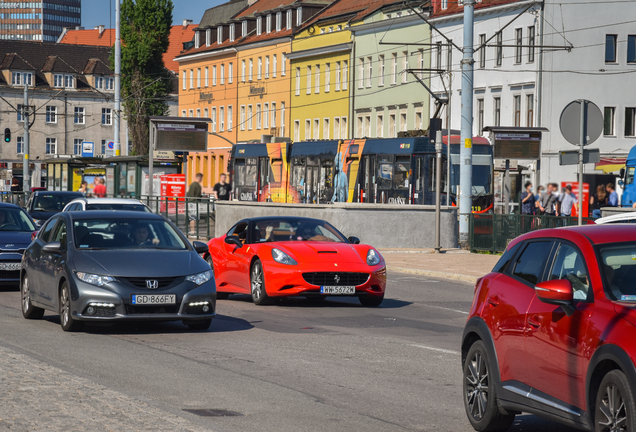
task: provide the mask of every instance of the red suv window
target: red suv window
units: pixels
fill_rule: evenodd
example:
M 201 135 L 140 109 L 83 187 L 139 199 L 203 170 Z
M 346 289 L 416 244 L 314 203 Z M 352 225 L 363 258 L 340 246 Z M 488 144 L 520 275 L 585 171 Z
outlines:
M 544 269 L 546 260 L 550 254 L 553 245 L 553 241 L 539 241 L 529 243 L 524 250 L 517 261 L 512 272 L 514 275 L 534 285 L 539 282 Z

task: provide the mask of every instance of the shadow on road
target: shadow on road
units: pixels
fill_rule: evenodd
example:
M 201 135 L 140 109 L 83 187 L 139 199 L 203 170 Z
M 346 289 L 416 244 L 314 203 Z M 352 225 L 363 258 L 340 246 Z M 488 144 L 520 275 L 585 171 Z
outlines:
M 212 321 L 210 328 L 204 331 L 195 331 L 191 330 L 180 321 L 163 322 L 143 321 L 92 323 L 86 323 L 82 332 L 94 334 L 123 335 L 168 333 L 214 333 L 244 331 L 255 327 L 245 320 L 224 315 L 217 315 Z M 58 315 L 45 315 L 44 320 L 59 325 L 60 320 Z
M 520 414 L 522 415 L 517 415 L 513 424 L 507 432 L 539 432 L 537 431 L 546 432 L 575 432 L 580 430 L 562 425 L 558 423 L 543 419 L 530 414 Z
M 336 307 L 345 308 L 365 308 L 360 303 L 357 298 L 353 297 L 333 297 L 321 298 L 289 297 L 274 300 L 270 306 L 283 306 L 292 307 L 315 308 L 332 308 Z M 387 309 L 404 307 L 413 304 L 410 302 L 394 299 L 385 298 L 381 305 L 376 308 L 368 308 L 371 309 Z M 220 300 L 217 302 L 228 301 L 239 301 L 251 303 L 252 299 L 250 295 L 233 294 L 226 300 Z

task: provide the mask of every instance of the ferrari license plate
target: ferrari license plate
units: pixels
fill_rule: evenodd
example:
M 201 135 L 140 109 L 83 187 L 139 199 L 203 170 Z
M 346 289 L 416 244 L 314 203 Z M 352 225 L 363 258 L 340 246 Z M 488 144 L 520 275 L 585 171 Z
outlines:
M 137 294 L 139 295 L 132 295 L 131 302 L 134 305 L 171 305 L 176 304 L 176 294 L 163 294 L 143 295 Z
M 321 294 L 344 295 L 351 294 L 355 294 L 355 286 L 321 286 Z

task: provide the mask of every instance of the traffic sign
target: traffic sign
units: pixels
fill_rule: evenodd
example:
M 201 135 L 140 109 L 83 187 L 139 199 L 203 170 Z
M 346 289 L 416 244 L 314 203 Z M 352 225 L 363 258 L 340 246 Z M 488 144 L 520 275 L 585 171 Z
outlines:
M 597 140 L 603 129 L 604 122 L 603 115 L 597 105 L 588 100 L 576 100 L 567 105 L 561 113 L 560 124 L 561 133 L 566 140 L 572 144 L 577 145 L 587 145 Z M 581 134 L 583 134 L 584 143 L 581 143 Z M 583 104 L 583 113 L 581 113 L 581 104 Z M 583 125 L 581 125 L 581 118 L 583 118 Z
M 109 141 L 107 144 L 105 154 L 106 157 L 113 157 L 115 156 L 114 141 Z
M 84 141 L 83 143 L 82 141 L 82 151 L 81 156 L 84 157 L 93 157 L 94 155 L 94 142 L 88 142 Z

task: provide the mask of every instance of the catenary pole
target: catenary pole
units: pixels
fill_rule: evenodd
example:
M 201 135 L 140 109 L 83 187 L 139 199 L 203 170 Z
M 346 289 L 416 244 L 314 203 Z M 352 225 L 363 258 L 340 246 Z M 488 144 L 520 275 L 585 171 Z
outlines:
M 465 0 L 464 4 L 463 43 L 463 56 L 461 64 L 462 75 L 461 112 L 460 170 L 459 208 L 460 212 L 459 223 L 459 241 L 461 247 L 467 247 L 469 243 L 469 217 L 472 210 L 472 134 L 473 112 L 473 50 L 474 8 L 475 0 Z
M 114 120 L 114 148 L 115 156 L 119 156 L 121 154 L 120 135 L 120 117 L 121 107 L 120 94 L 121 82 L 120 78 L 121 72 L 121 52 L 120 29 L 120 0 L 115 0 L 116 6 L 115 15 L 116 13 L 116 27 L 115 50 L 115 81 Z
M 23 75 L 25 81 L 24 92 L 24 96 L 22 117 L 24 124 L 23 153 L 23 192 L 30 192 L 29 160 L 29 128 L 30 124 L 28 98 L 28 84 L 26 74 Z
M 580 138 L 579 136 L 580 144 L 579 150 L 578 177 L 578 226 L 582 225 L 583 201 L 583 174 L 584 150 L 587 128 L 585 123 L 586 119 L 585 111 L 586 107 L 586 100 L 582 99 L 580 101 Z

